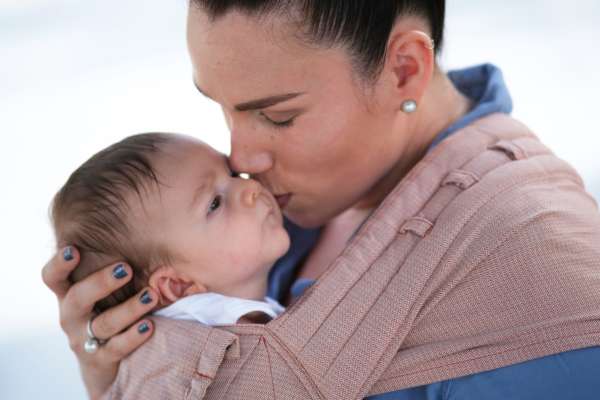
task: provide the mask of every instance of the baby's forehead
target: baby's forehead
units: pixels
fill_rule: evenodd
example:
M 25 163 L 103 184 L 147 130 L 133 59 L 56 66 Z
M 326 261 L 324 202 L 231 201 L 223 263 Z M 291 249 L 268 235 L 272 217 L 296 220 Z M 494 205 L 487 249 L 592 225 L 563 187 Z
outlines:
M 228 160 L 226 156 L 198 139 L 183 136 L 181 137 L 176 137 L 169 145 L 164 147 L 158 161 L 155 165 L 157 175 L 162 183 L 161 187 L 165 188 L 172 192 L 175 191 L 182 191 L 187 192 L 192 188 L 197 188 L 201 186 L 211 186 L 217 177 L 230 176 L 231 172 Z
M 205 142 L 197 138 L 190 136 L 177 134 L 173 136 L 170 142 L 174 151 L 180 153 L 196 156 L 203 156 L 208 158 L 219 159 L 226 158 L 226 156 Z

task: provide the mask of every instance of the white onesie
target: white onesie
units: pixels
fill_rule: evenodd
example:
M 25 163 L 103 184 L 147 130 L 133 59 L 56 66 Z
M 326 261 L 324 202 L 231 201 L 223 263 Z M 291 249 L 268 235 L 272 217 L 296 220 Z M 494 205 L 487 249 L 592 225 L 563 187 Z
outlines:
M 203 293 L 185 297 L 175 302 L 169 306 L 155 312 L 154 315 L 173 319 L 197 321 L 209 326 L 228 325 L 235 324 L 242 316 L 255 311 L 262 312 L 268 315 L 272 318 L 276 317 L 284 311 L 284 307 L 271 298 L 265 296 L 265 301 L 257 301 L 225 296 L 215 293 Z

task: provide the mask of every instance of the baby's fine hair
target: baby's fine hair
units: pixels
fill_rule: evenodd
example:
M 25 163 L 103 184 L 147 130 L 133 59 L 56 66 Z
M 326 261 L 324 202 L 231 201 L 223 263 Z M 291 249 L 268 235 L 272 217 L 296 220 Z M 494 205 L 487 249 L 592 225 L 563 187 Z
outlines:
M 51 217 L 58 249 L 71 244 L 80 251 L 80 262 L 68 279 L 74 284 L 111 263 L 123 260 L 133 268 L 133 278 L 123 287 L 96 303 L 94 309 L 99 313 L 118 304 L 123 302 L 144 288 L 148 283 L 149 272 L 153 266 L 170 262 L 170 253 L 158 243 L 153 243 L 149 236 L 142 233 L 143 226 L 135 226 L 131 210 L 133 202 L 141 201 L 150 190 L 159 190 L 160 181 L 153 167 L 152 159 L 161 151 L 161 146 L 172 140 L 172 135 L 161 133 L 145 133 L 128 137 L 95 154 L 75 171 L 71 175 L 65 184 L 54 197 L 51 207 Z

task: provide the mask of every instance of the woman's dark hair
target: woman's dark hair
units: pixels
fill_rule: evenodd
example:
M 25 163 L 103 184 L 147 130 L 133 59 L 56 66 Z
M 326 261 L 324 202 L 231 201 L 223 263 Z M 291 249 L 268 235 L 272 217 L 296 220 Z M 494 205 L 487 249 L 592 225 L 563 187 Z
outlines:
M 128 299 L 148 284 L 149 273 L 152 266 L 161 263 L 168 263 L 172 257 L 159 243 L 152 243 L 145 239 L 140 227 L 134 225 L 131 218 L 133 201 L 143 201 L 144 196 L 149 190 L 158 188 L 160 182 L 153 168 L 152 157 L 159 152 L 161 145 L 173 139 L 171 135 L 158 133 L 148 133 L 131 136 L 95 154 L 75 171 L 71 175 L 65 184 L 54 197 L 51 207 L 51 216 L 58 249 L 67 245 L 76 245 L 80 254 L 80 263 L 69 276 L 69 280 L 74 284 L 108 264 L 119 261 L 126 261 L 133 269 L 133 278 L 124 286 L 95 304 L 95 312 L 101 312 Z
M 252 15 L 262 16 L 277 13 L 293 15 L 298 13 L 307 30 L 306 39 L 314 43 L 327 46 L 344 45 L 348 49 L 357 70 L 364 78 L 372 79 L 377 77 L 384 60 L 388 38 L 398 16 L 410 15 L 423 17 L 428 22 L 437 55 L 442 48 L 445 14 L 445 0 L 191 0 L 192 4 L 198 6 L 214 20 L 233 10 Z

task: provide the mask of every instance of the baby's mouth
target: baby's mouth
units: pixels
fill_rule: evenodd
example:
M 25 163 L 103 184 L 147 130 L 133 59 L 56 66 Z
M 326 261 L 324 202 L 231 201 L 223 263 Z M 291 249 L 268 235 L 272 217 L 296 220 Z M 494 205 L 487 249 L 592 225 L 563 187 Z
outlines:
M 276 196 L 273 196 L 270 192 L 266 191 L 261 194 L 262 199 L 265 203 L 267 205 L 268 209 L 267 217 L 271 215 L 275 217 L 280 225 L 283 223 L 283 216 L 280 208 L 279 203 L 276 198 Z

